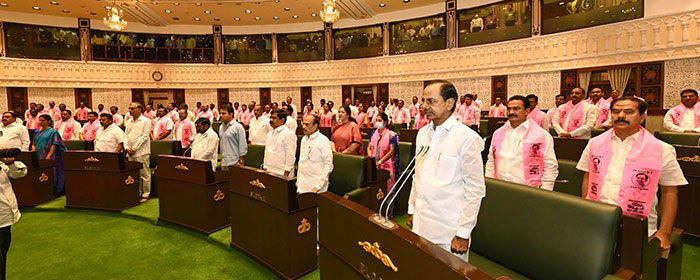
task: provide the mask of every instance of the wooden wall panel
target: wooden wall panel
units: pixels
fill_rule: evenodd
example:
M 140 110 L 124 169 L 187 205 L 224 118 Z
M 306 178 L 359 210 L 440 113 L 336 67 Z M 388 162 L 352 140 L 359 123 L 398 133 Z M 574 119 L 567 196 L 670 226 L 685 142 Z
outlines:
M 175 89 L 173 92 L 173 102 L 176 103 L 177 107 L 178 107 L 183 104 L 186 104 L 185 91 L 185 89 Z
M 376 99 L 377 106 L 381 101 L 385 102 L 385 104 L 389 105 L 389 84 L 387 83 L 377 84 L 378 91 L 377 94 L 377 101 Z
M 646 63 L 641 65 L 641 75 L 637 75 L 639 78 L 638 85 L 640 85 L 638 95 L 646 100 L 650 109 L 654 109 L 658 110 L 663 108 L 663 98 L 664 94 L 663 90 L 664 86 L 664 61 L 658 62 Z
M 8 109 L 12 110 L 18 114 L 22 120 L 24 118 L 24 113 L 28 108 L 28 96 L 26 87 L 7 87 L 8 105 Z
M 271 88 L 260 88 L 259 91 L 259 102 L 261 106 L 264 106 L 272 103 L 271 100 Z
M 132 89 L 132 102 L 139 102 L 145 109 L 145 97 L 144 99 L 143 89 Z
M 93 109 L 92 104 L 92 89 L 90 88 L 76 88 L 74 89 L 75 101 L 75 105 L 74 109 L 79 107 L 80 102 L 84 102 L 87 108 L 89 108 Z
M 224 106 L 227 106 L 229 102 L 229 89 L 227 88 L 219 88 L 221 89 L 217 89 L 217 108 L 224 108 Z
M 301 87 L 300 90 L 300 99 L 299 104 L 304 105 L 306 104 L 306 100 L 311 100 L 313 103 L 312 94 L 312 87 L 308 86 L 310 87 Z
M 505 76 L 492 76 L 491 104 L 494 104 L 496 98 L 500 97 L 503 103 L 506 103 L 507 95 L 507 76 L 503 75 Z

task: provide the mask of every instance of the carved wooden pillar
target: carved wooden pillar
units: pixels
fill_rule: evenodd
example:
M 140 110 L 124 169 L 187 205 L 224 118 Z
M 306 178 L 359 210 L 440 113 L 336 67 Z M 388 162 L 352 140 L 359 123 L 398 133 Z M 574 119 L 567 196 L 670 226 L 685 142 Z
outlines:
M 4 36 L 5 38 L 4 32 L 4 28 L 3 23 L 4 22 L 0 21 L 0 57 L 4 57 L 6 56 L 5 51 L 5 45 Z
M 229 100 L 229 88 L 220 88 L 218 89 L 217 90 L 217 104 L 219 109 L 224 108 L 224 106 L 228 106 Z
M 214 60 L 214 64 L 219 64 L 223 63 L 223 50 L 222 33 L 222 29 L 221 25 L 213 25 L 214 50 L 214 54 L 213 58 Z
M 80 46 L 81 61 L 88 61 L 92 60 L 92 56 L 90 36 L 90 20 L 85 18 L 79 18 L 78 21 L 79 30 Z
M 272 47 L 272 63 L 277 63 L 278 61 L 278 51 L 277 38 L 276 33 L 272 33 L 271 35 Z
M 325 60 L 329 61 L 333 59 L 334 57 L 334 41 L 332 29 L 332 24 L 328 23 L 324 23 L 324 28 L 325 50 Z
M 495 103 L 495 99 L 500 97 L 503 103 L 507 98 L 507 75 L 502 75 L 504 76 L 492 76 L 491 99 L 491 103 L 488 105 L 491 105 Z
M 531 22 L 532 30 L 532 36 L 539 36 L 541 32 L 541 15 L 542 1 L 531 1 L 532 9 L 532 18 Z
M 382 28 L 383 47 L 382 54 L 383 56 L 387 56 L 389 55 L 390 45 L 390 35 L 389 26 L 390 26 L 388 22 L 384 22 Z
M 447 33 L 446 41 L 448 49 L 456 48 L 458 40 L 458 22 L 456 14 L 457 10 L 457 0 L 446 0 L 446 35 Z

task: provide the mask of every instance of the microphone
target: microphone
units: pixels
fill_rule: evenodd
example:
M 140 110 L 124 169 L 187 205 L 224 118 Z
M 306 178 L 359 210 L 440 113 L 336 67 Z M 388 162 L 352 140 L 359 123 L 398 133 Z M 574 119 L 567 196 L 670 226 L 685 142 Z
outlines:
M 189 148 L 185 149 L 182 155 L 182 156 L 186 156 L 187 152 L 191 152 L 192 148 Z
M 410 175 L 414 170 L 417 163 L 411 169 L 411 165 L 421 156 L 427 153 L 429 146 L 420 146 L 417 152 L 408 164 L 405 170 L 401 174 L 393 186 L 391 191 L 387 193 L 378 210 L 378 213 L 374 215 L 374 221 L 384 226 L 388 227 L 392 227 L 392 223 L 388 219 L 388 212 L 390 208 L 390 204 L 394 201 L 392 200 L 388 202 L 386 210 L 386 216 L 382 217 L 382 209 L 392 195 L 395 198 L 398 193 L 403 186 L 407 181 Z M 400 182 L 403 178 L 403 183 Z
M 556 180 L 539 180 L 540 182 L 544 182 L 561 183 L 569 183 L 569 180 L 565 179 L 558 180 L 554 179 Z M 538 181 L 535 179 L 531 179 L 527 181 L 528 186 L 531 181 Z M 540 188 L 543 186 L 541 185 L 536 186 L 539 188 Z
M 418 166 L 418 162 L 416 162 L 413 166 L 409 172 L 409 176 L 405 176 L 403 183 L 395 190 L 396 187 L 392 188 L 392 191 L 396 190 L 395 191 L 391 199 L 387 205 L 387 207 L 385 213 L 385 220 L 388 220 L 389 211 L 394 202 L 394 201 L 400 192 L 407 182 L 408 178 L 409 178 L 410 174 L 412 174 L 417 166 Z M 430 147 L 426 145 L 426 149 L 425 149 L 422 154 L 416 154 L 421 156 L 420 160 L 424 159 L 426 154 L 428 153 Z

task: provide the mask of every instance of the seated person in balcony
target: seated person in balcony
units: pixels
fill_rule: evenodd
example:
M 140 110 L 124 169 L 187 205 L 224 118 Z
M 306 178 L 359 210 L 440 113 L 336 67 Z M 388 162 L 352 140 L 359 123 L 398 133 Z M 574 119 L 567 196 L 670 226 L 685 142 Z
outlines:
M 648 234 L 656 236 L 664 249 L 670 248 L 669 236 L 672 230 L 677 210 L 678 196 L 676 187 L 688 184 L 676 159 L 675 148 L 657 139 L 648 131 L 639 125 L 645 120 L 647 106 L 646 102 L 635 97 L 623 97 L 613 101 L 611 112 L 614 126 L 602 134 L 588 141 L 576 168 L 585 172 L 582 186 L 582 196 L 587 199 L 621 206 L 623 214 L 648 217 Z M 656 206 L 660 201 L 660 225 Z M 660 186 L 660 198 L 657 198 L 657 186 Z
M 88 115 L 88 120 L 83 126 L 80 131 L 79 136 L 80 140 L 87 141 L 93 141 L 100 126 L 100 123 L 97 116 L 98 116 L 96 112 L 89 112 Z
M 667 130 L 673 132 L 678 132 L 695 133 L 700 132 L 700 104 L 698 101 L 698 92 L 693 89 L 686 89 L 681 92 L 681 104 L 669 109 L 664 118 L 663 127 Z
M 76 120 L 81 121 L 87 121 L 88 119 L 88 113 L 92 111 L 92 110 L 86 107 L 84 102 L 80 102 L 79 104 L 79 108 L 76 109 Z
M 495 100 L 495 104 L 491 106 L 490 110 L 489 111 L 489 116 L 493 118 L 498 117 L 505 117 L 506 115 L 506 106 L 502 104 L 502 99 L 498 96 Z
M 156 140 L 164 140 L 170 138 L 172 138 L 171 134 L 173 127 L 173 123 L 171 119 L 163 107 L 157 108 L 157 118 L 153 122 L 153 127 L 151 137 L 151 139 Z
M 371 134 L 369 139 L 368 156 L 375 159 L 377 168 L 389 171 L 390 176 L 387 182 L 387 192 L 391 191 L 400 171 L 399 168 L 398 147 L 399 135 L 387 127 L 388 122 L 387 121 L 388 117 L 383 113 L 378 115 L 375 125 L 376 129 Z
M 494 132 L 486 166 L 485 176 L 488 177 L 541 188 L 552 191 L 558 174 L 558 164 L 554 150 L 554 143 L 551 135 L 534 121 L 528 117 L 531 107 L 527 99 L 519 95 L 515 95 L 509 99 L 507 109 L 508 122 Z
M 530 112 L 527 117 L 532 120 L 541 127 L 548 132 L 549 130 L 549 120 L 546 114 L 541 111 L 538 107 L 538 96 L 534 95 L 535 94 L 531 94 L 526 96 L 526 98 L 530 105 Z
M 557 112 L 554 114 L 552 123 L 554 128 L 560 137 L 567 138 L 578 138 L 589 139 L 591 136 L 591 131 L 595 126 L 598 112 L 595 106 L 582 101 L 585 95 L 585 91 L 580 88 L 574 88 L 571 92 L 571 100 L 558 107 Z
M 61 113 L 61 119 L 58 120 L 55 125 L 56 129 L 59 133 L 64 141 L 67 140 L 79 140 L 79 133 L 81 129 L 79 122 L 75 121 L 72 117 L 72 112 L 69 110 L 63 110 Z
M 267 139 L 267 135 L 272 129 L 269 118 L 263 115 L 262 108 L 260 105 L 257 105 L 254 110 L 254 118 L 250 119 L 249 132 L 249 140 L 251 144 L 264 145 Z
M 351 111 L 349 107 L 343 105 L 338 111 L 339 124 L 333 128 L 331 139 L 331 146 L 333 151 L 336 152 L 355 155 L 364 155 L 363 142 L 359 127 L 355 121 L 350 115 Z
M 104 113 L 100 116 L 99 121 L 100 127 L 96 133 L 94 144 L 94 150 L 97 152 L 120 152 L 123 150 L 125 138 L 125 132 L 113 123 L 112 115 L 108 113 Z
M 178 121 L 174 124 L 173 138 L 174 141 L 180 141 L 183 148 L 189 147 L 196 132 L 196 128 L 194 123 L 188 118 L 188 113 L 187 109 L 183 108 L 179 110 L 179 117 Z
M 304 135 L 301 141 L 300 156 L 298 165 L 299 167 L 296 184 L 298 193 L 306 193 L 310 192 L 319 193 L 327 191 L 328 187 L 328 178 L 333 169 L 333 155 L 328 138 L 319 132 L 320 118 L 315 115 L 308 115 L 302 119 L 302 128 Z
M 205 118 L 199 118 L 195 123 L 197 132 L 191 144 L 191 157 L 197 159 L 204 160 L 208 160 L 211 162 L 213 170 L 215 171 L 218 158 L 219 137 L 211 128 L 211 124 L 209 120 Z
M 471 129 L 458 123 L 452 115 L 455 109 L 458 97 L 456 89 L 449 81 L 431 81 L 423 92 L 421 106 L 432 123 L 420 129 L 417 135 L 416 142 L 417 151 L 422 147 L 430 147 L 427 153 L 419 157 L 413 180 L 408 209 L 409 216 L 407 222 L 414 232 L 468 262 L 468 253 L 472 231 L 476 224 L 482 198 L 485 196 L 485 185 L 481 153 L 484 143 L 480 136 Z
M 227 106 L 220 109 L 220 115 L 222 123 L 219 128 L 220 149 L 221 159 L 221 165 L 223 170 L 228 171 L 229 166 L 238 165 L 243 165 L 244 157 L 247 153 L 247 148 L 245 128 L 233 119 L 234 111 L 233 107 Z
M 296 154 L 297 136 L 284 124 L 287 117 L 287 111 L 280 109 L 276 109 L 272 114 L 270 120 L 270 124 L 274 130 L 269 132 L 265 143 L 264 162 L 264 167 L 268 172 L 290 178 L 294 176 L 294 166 L 296 159 Z

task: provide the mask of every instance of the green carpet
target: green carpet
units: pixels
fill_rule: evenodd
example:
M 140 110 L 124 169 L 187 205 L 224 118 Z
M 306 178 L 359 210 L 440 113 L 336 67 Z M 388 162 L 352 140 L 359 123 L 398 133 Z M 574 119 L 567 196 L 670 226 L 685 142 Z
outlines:
M 158 198 L 152 198 L 146 202 L 134 207 L 128 209 L 121 212 L 126 216 L 132 218 L 145 220 L 153 224 L 158 224 L 159 210 Z

